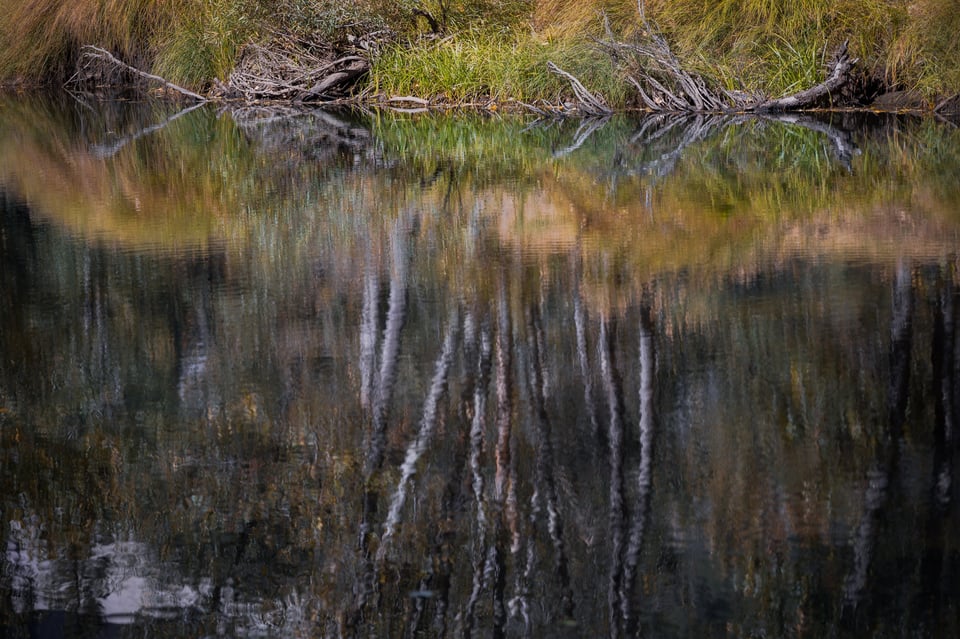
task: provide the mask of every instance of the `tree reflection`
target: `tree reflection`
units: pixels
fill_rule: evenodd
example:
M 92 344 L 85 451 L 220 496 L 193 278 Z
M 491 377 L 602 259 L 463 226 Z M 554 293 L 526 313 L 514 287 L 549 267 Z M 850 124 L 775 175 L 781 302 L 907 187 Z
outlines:
M 872 252 L 871 238 L 842 255 L 825 240 L 802 252 L 783 237 L 808 237 L 805 218 L 779 199 L 790 222 L 757 240 L 755 221 L 693 206 L 711 198 L 709 187 L 664 195 L 671 178 L 733 190 L 760 176 L 743 170 L 736 188 L 722 175 L 751 154 L 737 150 L 693 168 L 686 159 L 720 134 L 734 136 L 736 123 L 702 118 L 689 124 L 652 120 L 638 126 L 636 145 L 623 147 L 612 188 L 609 157 L 592 147 L 610 131 L 585 128 L 564 160 L 595 152 L 592 170 L 555 166 L 511 187 L 487 188 L 493 178 L 439 161 L 450 181 L 432 183 L 429 162 L 348 169 L 293 184 L 311 196 L 269 209 L 249 245 L 204 245 L 202 250 L 127 251 L 73 232 L 4 195 L 0 279 L 0 450 L 4 552 L 0 565 L 0 630 L 11 636 L 41 617 L 68 612 L 89 626 L 125 622 L 130 635 L 436 636 L 849 635 L 956 631 L 957 526 L 958 290 L 955 253 L 920 232 L 895 253 Z M 546 210 L 575 218 L 572 241 L 546 223 L 536 236 L 531 220 Z M 745 254 L 718 240 L 727 234 L 756 240 Z M 114 153 L 118 163 L 145 141 L 138 137 Z M 700 252 L 690 256 L 691 237 L 705 230 Z M 656 206 L 634 195 L 658 192 Z M 501 167 L 524 165 L 511 155 Z

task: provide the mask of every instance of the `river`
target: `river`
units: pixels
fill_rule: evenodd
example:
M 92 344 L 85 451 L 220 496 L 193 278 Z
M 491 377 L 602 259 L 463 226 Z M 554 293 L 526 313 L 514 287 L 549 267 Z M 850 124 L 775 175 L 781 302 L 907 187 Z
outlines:
M 957 636 L 960 574 L 960 432 L 960 130 L 952 123 L 907 115 L 838 113 L 772 118 L 704 116 L 538 121 L 524 116 L 328 112 L 119 102 L 64 96 L 0 100 L 0 634 L 6 637 L 883 636 Z

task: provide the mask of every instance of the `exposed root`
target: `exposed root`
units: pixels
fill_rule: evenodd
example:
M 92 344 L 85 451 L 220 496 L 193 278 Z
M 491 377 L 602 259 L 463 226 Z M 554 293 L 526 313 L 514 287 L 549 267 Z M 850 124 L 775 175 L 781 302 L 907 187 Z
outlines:
M 602 99 L 592 93 L 575 77 L 571 74 L 561 69 L 552 62 L 547 62 L 547 70 L 562 77 L 567 80 L 570 84 L 575 96 L 578 101 L 578 110 L 585 115 L 595 117 L 600 117 L 612 114 L 612 111 Z
M 597 41 L 608 52 L 625 73 L 626 79 L 637 91 L 646 108 L 655 112 L 722 112 L 742 108 L 751 101 L 751 96 L 727 92 L 721 89 L 712 89 L 701 76 L 684 68 L 657 27 L 646 18 L 643 2 L 638 3 L 639 16 L 643 26 L 643 38 L 629 43 L 616 40 L 607 22 L 606 25 L 607 40 Z
M 632 42 L 617 41 L 607 24 L 607 39 L 597 43 L 605 48 L 624 73 L 626 79 L 636 90 L 645 108 L 655 112 L 713 113 L 724 112 L 751 111 L 762 113 L 797 111 L 821 106 L 836 98 L 851 78 L 850 72 L 859 60 L 849 57 L 846 41 L 833 57 L 832 67 L 826 80 L 815 86 L 784 97 L 772 99 L 742 92 L 734 92 L 721 88 L 712 88 L 703 77 L 684 68 L 657 27 L 647 19 L 642 0 L 637 7 L 643 27 L 642 37 Z

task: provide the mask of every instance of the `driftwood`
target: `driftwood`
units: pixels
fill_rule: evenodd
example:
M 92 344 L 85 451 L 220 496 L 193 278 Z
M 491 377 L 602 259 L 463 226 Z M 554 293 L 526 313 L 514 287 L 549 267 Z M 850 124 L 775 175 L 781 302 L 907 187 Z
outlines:
M 845 41 L 834 56 L 832 69 L 825 81 L 811 88 L 784 97 L 767 100 L 755 106 L 751 110 L 762 113 L 802 110 L 819 106 L 842 88 L 850 80 L 850 72 L 859 59 L 850 57 L 847 50 L 848 42 Z
M 575 96 L 578 101 L 578 110 L 585 115 L 595 117 L 600 117 L 612 114 L 612 111 L 602 99 L 592 93 L 575 77 L 571 74 L 561 69 L 552 62 L 547 62 L 547 69 L 551 72 L 567 80 L 570 84 Z
M 833 58 L 832 67 L 825 81 L 815 86 L 787 96 L 773 99 L 740 91 L 729 91 L 721 87 L 713 87 L 701 76 L 685 68 L 655 24 L 646 17 L 643 2 L 639 0 L 638 11 L 643 28 L 641 37 L 631 43 L 616 40 L 607 22 L 605 40 L 597 41 L 611 56 L 624 74 L 626 81 L 635 88 L 644 106 L 653 112 L 708 113 L 751 111 L 761 113 L 796 111 L 821 106 L 837 95 L 850 79 L 851 71 L 859 60 L 849 57 L 845 41 Z
M 207 100 L 205 97 L 175 84 L 159 76 L 142 71 L 121 61 L 108 51 L 102 48 L 92 45 L 84 45 L 81 50 L 78 65 L 78 71 L 67 83 L 79 84 L 88 77 L 104 71 L 105 66 L 107 71 L 116 70 L 131 74 L 142 79 L 159 84 L 166 88 L 198 101 L 203 102 Z
M 638 5 L 639 17 L 643 25 L 642 38 L 630 43 L 617 41 L 605 19 L 606 39 L 596 42 L 608 52 L 624 73 L 627 81 L 635 88 L 647 109 L 656 112 L 721 112 L 743 108 L 750 100 L 751 96 L 710 88 L 703 77 L 684 68 L 657 26 L 646 18 L 644 6 L 641 1 Z
M 369 71 L 370 65 L 365 48 L 358 48 L 351 52 L 338 54 L 322 43 L 313 43 L 290 37 L 277 36 L 267 45 L 249 44 L 242 51 L 239 62 L 221 90 L 228 96 L 242 98 L 249 101 L 268 100 L 300 102 L 315 101 L 327 101 L 347 96 L 359 78 Z

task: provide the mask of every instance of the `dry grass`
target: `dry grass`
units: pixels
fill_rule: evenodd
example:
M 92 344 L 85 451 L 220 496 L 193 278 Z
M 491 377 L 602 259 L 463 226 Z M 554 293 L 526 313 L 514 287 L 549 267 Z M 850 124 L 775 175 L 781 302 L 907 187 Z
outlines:
M 133 64 L 146 64 L 154 55 L 158 39 L 172 27 L 174 17 L 189 5 L 188 0 L 75 0 L 69 3 L 58 0 L 6 0 L 4 11 L 0 12 L 0 77 L 37 81 L 52 77 L 63 77 L 71 73 L 79 47 L 85 44 L 95 44 L 111 50 Z
M 647 14 L 664 30 L 679 55 L 695 67 L 726 80 L 728 87 L 737 84 L 775 96 L 823 74 L 823 51 L 832 52 L 843 40 L 849 40 L 851 53 L 861 59 L 860 68 L 872 76 L 884 78 L 893 87 L 919 90 L 929 95 L 960 92 L 960 17 L 955 0 L 920 0 L 910 4 L 893 0 L 801 0 L 791 3 L 767 0 L 650 0 L 645 3 Z M 535 25 L 542 33 L 554 38 L 582 37 L 600 32 L 603 14 L 607 15 L 614 30 L 627 39 L 640 28 L 635 0 L 543 0 L 536 5 Z

